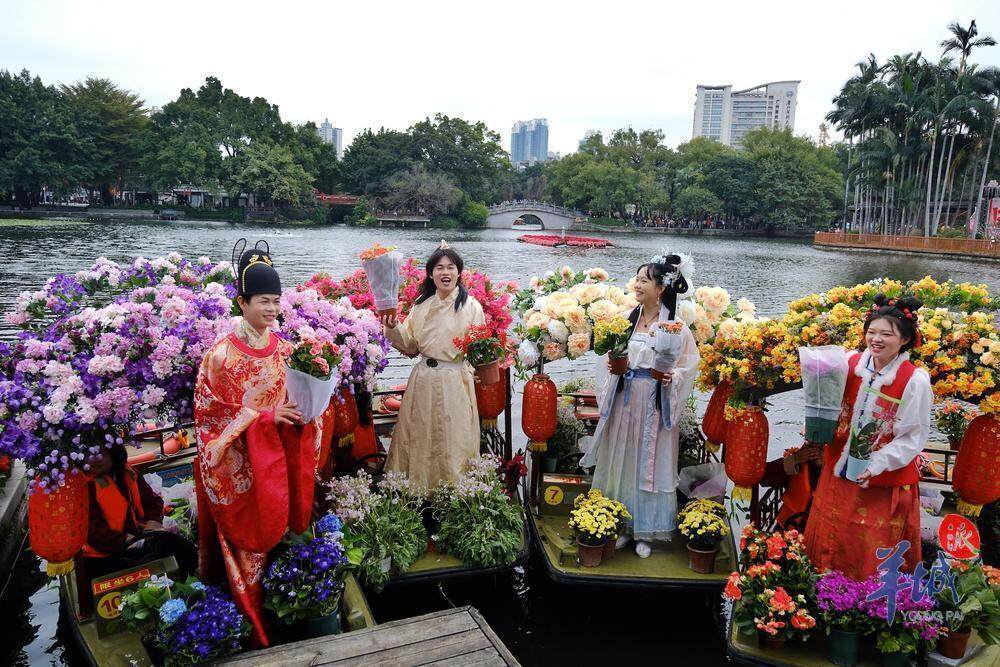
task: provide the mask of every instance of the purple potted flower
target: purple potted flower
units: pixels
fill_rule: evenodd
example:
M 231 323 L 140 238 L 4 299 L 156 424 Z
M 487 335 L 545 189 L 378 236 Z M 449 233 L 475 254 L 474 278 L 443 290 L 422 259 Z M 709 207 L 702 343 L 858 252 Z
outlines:
M 901 667 L 909 665 L 912 658 L 920 649 L 930 650 L 934 647 L 938 639 L 946 634 L 946 629 L 936 611 L 936 602 L 932 596 L 918 596 L 917 600 L 912 599 L 913 576 L 904 574 L 899 577 L 896 594 L 895 615 L 891 620 L 888 614 L 887 598 L 882 596 L 870 601 L 866 599 L 862 607 L 876 624 L 876 647 L 882 654 L 882 664 L 886 667 Z M 877 579 L 873 579 L 873 585 L 878 588 Z
M 165 666 L 170 667 L 184 667 L 208 662 L 241 650 L 243 640 L 250 634 L 250 625 L 237 609 L 234 603 L 214 586 L 204 588 L 204 598 L 196 602 L 189 608 L 182 600 L 174 599 L 164 604 L 159 611 L 160 620 L 157 641 L 165 657 Z
M 817 605 L 828 635 L 828 660 L 834 664 L 852 667 L 857 664 L 861 638 L 875 631 L 875 623 L 863 608 L 867 596 L 877 588 L 875 580 L 856 581 L 849 578 L 840 571 L 831 571 L 820 576 L 816 583 Z
M 345 585 L 345 578 L 351 566 L 343 540 L 342 523 L 338 516 L 330 514 L 324 517 L 317 523 L 313 531 L 288 537 L 268 568 L 262 583 L 265 593 L 264 605 L 286 626 L 298 626 L 303 639 L 340 633 L 339 604 Z

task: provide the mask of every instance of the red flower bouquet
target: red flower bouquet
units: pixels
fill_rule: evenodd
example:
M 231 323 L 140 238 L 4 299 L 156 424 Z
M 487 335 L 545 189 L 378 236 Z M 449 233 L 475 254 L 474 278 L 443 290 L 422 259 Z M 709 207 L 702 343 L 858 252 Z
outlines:
M 500 377 L 499 372 L 501 364 L 508 362 L 513 349 L 504 332 L 495 333 L 486 325 L 472 325 L 464 336 L 453 339 L 453 343 L 466 357 L 470 363 L 474 366 L 481 385 L 491 385 L 499 382 Z

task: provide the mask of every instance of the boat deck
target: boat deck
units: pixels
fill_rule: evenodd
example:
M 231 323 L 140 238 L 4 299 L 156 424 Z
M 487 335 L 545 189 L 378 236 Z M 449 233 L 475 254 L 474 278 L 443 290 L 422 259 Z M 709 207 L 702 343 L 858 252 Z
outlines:
M 366 630 L 303 641 L 235 657 L 217 664 L 250 667 L 283 667 L 287 665 L 392 665 L 402 667 L 420 665 L 519 665 L 476 609 L 467 606 L 387 623 Z
M 757 638 L 740 634 L 735 626 L 731 624 L 727 647 L 729 656 L 739 664 L 784 667 L 829 667 L 830 663 L 826 655 L 826 639 L 824 633 L 816 633 L 805 643 L 789 642 L 780 650 L 769 650 L 758 645 Z M 985 646 L 980 638 L 973 632 L 965 657 L 962 661 L 948 659 L 935 653 L 930 654 L 927 665 L 938 667 L 947 667 L 960 664 L 964 667 L 995 667 L 1000 664 L 1000 645 Z M 877 667 L 882 664 L 880 659 L 869 639 L 867 649 L 862 649 L 858 667 Z
M 613 559 L 595 567 L 582 567 L 577 558 L 578 550 L 565 516 L 537 516 L 533 512 L 530 521 L 534 534 L 552 578 L 563 583 L 595 584 L 609 586 L 636 586 L 672 588 L 722 588 L 734 564 L 732 541 L 726 539 L 721 543 L 714 574 L 701 574 L 690 570 L 688 553 L 682 539 L 664 545 L 658 542 L 649 558 L 639 558 L 631 546 L 617 551 Z

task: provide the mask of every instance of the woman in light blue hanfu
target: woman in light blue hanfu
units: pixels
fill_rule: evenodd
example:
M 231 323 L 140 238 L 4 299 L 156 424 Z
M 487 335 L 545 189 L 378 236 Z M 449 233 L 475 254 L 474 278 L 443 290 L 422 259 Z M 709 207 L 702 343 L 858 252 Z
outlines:
M 675 320 L 678 296 L 693 294 L 691 279 L 693 267 L 690 257 L 678 255 L 660 255 L 638 268 L 633 291 L 639 304 L 630 314 L 629 371 L 625 376 L 608 375 L 602 362 L 598 364 L 601 416 L 591 447 L 580 463 L 585 467 L 595 466 L 593 485 L 607 496 L 625 504 L 633 517 L 630 533 L 619 536 L 617 547 L 622 549 L 632 537 L 638 557 L 650 556 L 653 541 L 671 540 L 676 529 L 679 421 L 697 375 L 700 357 L 695 339 L 686 324 L 681 328 L 679 349 L 672 350 L 676 365 L 659 380 L 653 377 L 653 371 L 657 356 L 655 332 L 659 324 Z

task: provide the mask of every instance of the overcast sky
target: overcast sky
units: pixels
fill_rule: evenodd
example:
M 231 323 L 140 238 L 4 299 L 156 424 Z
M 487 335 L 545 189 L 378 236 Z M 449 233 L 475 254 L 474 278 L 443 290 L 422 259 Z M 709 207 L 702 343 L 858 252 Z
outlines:
M 949 21 L 977 19 L 981 32 L 1000 38 L 1000 0 L 948 2 L 867 0 L 863 2 L 650 2 L 569 2 L 523 1 L 403 2 L 202 1 L 138 2 L 67 0 L 0 0 L 0 68 L 32 71 L 48 83 L 71 83 L 89 75 L 110 78 L 158 107 L 176 98 L 181 87 L 197 88 L 208 74 L 246 96 L 262 96 L 279 106 L 284 119 L 298 122 L 328 118 L 345 131 L 345 144 L 364 127 L 404 128 L 435 111 L 483 121 L 500 134 L 507 149 L 512 122 L 545 116 L 550 122 L 550 151 L 573 152 L 586 129 L 608 130 L 625 126 L 662 129 L 671 147 L 691 138 L 695 86 L 700 83 L 749 87 L 772 80 L 801 80 L 795 132 L 815 136 L 833 96 L 869 51 L 882 61 L 892 54 L 920 50 L 936 58 Z M 974 61 L 1000 65 L 1000 46 L 980 51 Z

